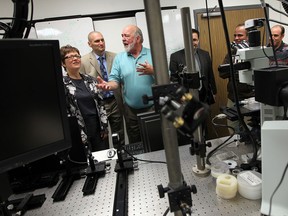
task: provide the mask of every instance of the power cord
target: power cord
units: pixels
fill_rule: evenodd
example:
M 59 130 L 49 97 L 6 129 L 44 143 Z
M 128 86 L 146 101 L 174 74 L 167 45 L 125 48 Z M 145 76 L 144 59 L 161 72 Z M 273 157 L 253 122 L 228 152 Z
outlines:
M 235 72 L 235 70 L 232 63 L 232 52 L 230 48 L 230 41 L 229 37 L 228 30 L 224 8 L 222 0 L 218 0 L 220 10 L 222 19 L 224 33 L 226 40 L 226 45 L 229 59 L 230 65 L 230 75 L 232 82 L 233 90 L 234 94 L 234 98 L 239 121 L 247 133 L 247 134 L 253 145 L 253 157 L 251 161 L 251 162 L 255 162 L 257 159 L 257 144 L 252 135 L 251 132 L 245 122 L 242 114 L 240 110 L 239 100 L 236 86 L 236 81 L 234 76 Z M 264 9 L 265 15 L 266 20 L 268 20 L 267 15 L 267 13 L 266 9 Z
M 232 127 L 226 124 L 221 124 L 215 123 L 215 120 L 219 119 L 223 119 L 228 117 L 227 116 L 226 114 L 221 114 L 223 113 L 216 115 L 212 120 L 212 122 L 211 120 L 213 126 L 218 127 L 224 127 L 228 128 L 232 130 L 232 134 L 234 135 L 235 133 L 235 128 Z
M 268 216 L 272 215 L 271 214 L 272 208 L 272 201 L 275 194 L 281 185 L 283 181 L 287 171 L 288 167 L 288 163 L 287 163 L 284 170 L 282 175 L 280 181 L 275 189 L 272 194 L 269 201 L 269 211 Z
M 206 163 L 209 165 L 211 165 L 210 159 L 217 151 L 226 146 L 236 141 L 234 139 L 232 142 L 228 142 L 235 134 L 235 129 L 233 127 L 223 124 L 221 124 L 215 123 L 216 118 L 217 119 L 223 119 L 227 117 L 226 115 L 221 113 L 221 114 L 216 115 L 212 120 L 212 124 L 218 127 L 225 127 L 230 128 L 233 132 L 223 143 L 216 147 L 211 151 L 207 154 L 206 159 Z
M 148 160 L 140 159 L 131 154 L 131 153 L 124 148 L 122 149 L 130 156 L 132 156 L 130 157 L 136 161 L 139 161 L 151 163 L 158 163 L 167 164 L 167 162 L 163 161 L 158 161 Z

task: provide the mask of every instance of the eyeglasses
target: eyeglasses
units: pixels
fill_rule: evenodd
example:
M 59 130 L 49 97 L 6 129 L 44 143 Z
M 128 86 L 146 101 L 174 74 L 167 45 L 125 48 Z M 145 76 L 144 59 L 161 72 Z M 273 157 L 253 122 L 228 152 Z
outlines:
M 64 59 L 74 59 L 75 58 L 80 59 L 81 57 L 81 55 L 72 55 L 68 56 L 65 56 Z

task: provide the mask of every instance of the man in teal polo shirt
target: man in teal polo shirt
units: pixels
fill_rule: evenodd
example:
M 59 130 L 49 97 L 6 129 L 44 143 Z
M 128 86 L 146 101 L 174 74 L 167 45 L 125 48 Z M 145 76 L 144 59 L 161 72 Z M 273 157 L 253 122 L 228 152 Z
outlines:
M 129 139 L 129 143 L 133 143 L 141 141 L 140 131 L 138 123 L 137 114 L 154 110 L 152 100 L 148 104 L 144 104 L 142 98 L 143 95 L 152 96 L 152 86 L 155 82 L 154 75 L 153 77 L 154 71 L 152 64 L 152 58 L 150 49 L 143 47 L 143 37 L 142 32 L 136 25 L 129 25 L 124 28 L 121 35 L 125 51 L 117 54 L 114 60 L 108 83 L 99 77 L 97 77 L 99 83 L 96 87 L 106 90 L 115 90 L 121 85 L 123 89 L 124 109 L 127 133 Z

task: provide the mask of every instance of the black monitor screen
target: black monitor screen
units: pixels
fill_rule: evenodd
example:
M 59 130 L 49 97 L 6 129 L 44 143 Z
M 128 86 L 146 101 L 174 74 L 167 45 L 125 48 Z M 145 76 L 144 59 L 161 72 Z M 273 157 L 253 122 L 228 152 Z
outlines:
M 1 75 L 0 94 L 1 133 L 0 138 L 0 173 L 21 166 L 25 164 L 42 158 L 70 147 L 71 141 L 66 110 L 64 90 L 62 78 L 62 73 L 59 49 L 59 42 L 55 40 L 4 39 L 3 39 L 0 42 Z

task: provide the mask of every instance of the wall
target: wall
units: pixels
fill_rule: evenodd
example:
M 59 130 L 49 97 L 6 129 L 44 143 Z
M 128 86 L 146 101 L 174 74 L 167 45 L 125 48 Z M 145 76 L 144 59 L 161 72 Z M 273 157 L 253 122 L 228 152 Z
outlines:
M 51 0 L 47 1 L 39 0 L 34 0 L 34 18 L 37 19 L 59 16 L 64 16 L 80 14 L 93 14 L 122 11 L 141 9 L 143 9 L 144 5 L 142 0 L 124 0 L 120 1 L 110 0 L 101 1 L 83 0 Z M 194 9 L 205 8 L 205 0 L 200 1 L 192 0 L 160 0 L 161 7 L 170 6 L 176 6 L 179 8 L 186 7 L 190 7 L 192 11 Z M 256 4 L 260 4 L 260 0 L 243 0 L 239 1 L 233 0 L 223 0 L 223 6 L 230 6 Z M 0 7 L 0 12 L 1 16 L 10 16 L 12 10 L 12 0 L 1 0 Z M 280 9 L 280 3 L 275 0 L 268 0 L 266 2 Z M 208 0 L 208 6 L 211 8 L 218 4 L 218 0 Z
M 121 11 L 135 10 L 144 8 L 144 1 L 140 0 L 123 0 L 119 1 L 111 0 L 100 1 L 84 0 L 51 0 L 47 1 L 39 0 L 34 0 L 34 19 L 39 19 L 62 16 L 77 15 L 93 14 L 97 14 Z M 177 8 L 190 7 L 191 14 L 195 9 L 205 8 L 205 1 L 187 0 L 160 0 L 161 7 L 173 6 L 177 6 Z M 13 5 L 12 0 L 1 0 L 0 5 L 0 17 L 8 17 L 13 15 Z M 247 5 L 256 4 L 260 4 L 260 0 L 243 0 L 239 1 L 233 0 L 223 0 L 224 7 L 232 6 Z M 270 11 L 270 18 L 287 23 L 288 22 L 288 18 L 275 12 Z M 284 12 L 280 2 L 276 0 L 267 0 L 266 2 L 275 8 Z M 218 7 L 218 0 L 207 0 L 209 9 L 217 5 Z M 192 13 L 191 18 L 192 24 L 194 24 L 194 18 Z M 288 33 L 284 40 L 288 41 Z

